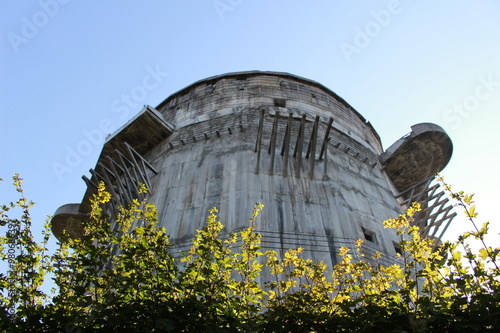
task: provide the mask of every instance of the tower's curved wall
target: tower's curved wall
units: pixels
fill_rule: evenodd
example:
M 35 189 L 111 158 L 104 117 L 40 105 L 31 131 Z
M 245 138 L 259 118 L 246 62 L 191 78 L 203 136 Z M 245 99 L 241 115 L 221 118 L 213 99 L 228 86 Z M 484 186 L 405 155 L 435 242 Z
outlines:
M 236 113 L 246 113 L 250 116 L 253 112 L 244 112 L 243 109 L 247 110 L 251 107 L 271 108 L 275 106 L 275 100 L 285 100 L 286 108 L 275 108 L 284 112 L 293 112 L 297 115 L 305 114 L 313 118 L 317 115 L 322 116 L 324 121 L 331 117 L 335 117 L 333 126 L 364 145 L 369 147 L 377 154 L 383 153 L 378 135 L 372 127 L 370 123 L 341 98 L 330 90 L 314 81 L 286 73 L 264 72 L 250 72 L 232 73 L 208 78 L 194 83 L 169 97 L 156 108 L 164 115 L 165 120 L 171 123 L 178 129 L 194 124 Z
M 167 231 L 179 250 L 185 249 L 198 229 L 203 227 L 210 208 L 217 207 L 226 232 L 237 231 L 247 226 L 255 203 L 263 203 L 265 207 L 257 222 L 264 250 L 284 251 L 302 246 L 305 256 L 332 265 L 338 261 L 337 254 L 341 246 L 353 247 L 356 239 L 365 239 L 363 250 L 368 258 L 377 251 L 382 253 L 381 263 L 392 264 L 398 240 L 393 230 L 383 228 L 383 221 L 401 213 L 401 208 L 416 199 L 424 204 L 425 209 L 415 221 L 423 230 L 422 234 L 438 238 L 437 229 L 444 225 L 444 231 L 455 215 L 440 200 L 444 193 L 435 195 L 436 187 L 429 187 L 433 174 L 441 170 L 450 160 L 452 148 L 451 140 L 439 126 L 432 124 L 418 124 L 412 127 L 412 132 L 383 152 L 379 137 L 369 122 L 337 95 L 317 82 L 285 73 L 251 71 L 226 74 L 201 80 L 173 94 L 155 108 L 148 106 L 119 130 L 108 138 L 90 179 L 84 176 L 88 188 L 81 204 L 65 205 L 58 210 L 52 220 L 52 231 L 59 236 L 64 229 L 73 237 L 79 237 L 83 231 L 80 222 L 89 212 L 89 198 L 101 180 L 114 196 L 109 208 L 112 213 L 138 196 L 137 182 L 146 183 L 150 190 L 150 200 L 157 204 L 160 223 Z
M 303 247 L 308 255 L 318 260 L 335 261 L 335 254 L 340 246 L 351 246 L 357 238 L 364 239 L 364 232 L 373 235 L 372 241 L 366 242 L 366 251 L 380 251 L 389 255 L 394 255 L 392 231 L 383 229 L 382 221 L 400 213 L 400 208 L 378 162 L 378 156 L 382 151 L 378 136 L 369 123 L 334 93 L 314 82 L 286 74 L 252 72 L 229 74 L 200 81 L 178 92 L 159 105 L 156 109 L 176 128 L 171 137 L 145 155 L 159 172 L 153 179 L 152 200 L 158 205 L 161 224 L 167 228 L 175 243 L 190 239 L 196 229 L 202 228 L 209 209 L 215 206 L 219 208 L 221 220 L 229 231 L 245 227 L 255 202 L 266 205 L 257 223 L 262 234 L 264 247 L 276 250 Z M 320 156 L 330 119 L 332 119 L 326 151 Z M 259 124 L 261 128 L 261 140 L 259 145 Z M 317 133 L 314 135 L 317 115 Z M 292 127 L 287 134 L 288 123 Z M 301 126 L 304 128 L 301 140 Z

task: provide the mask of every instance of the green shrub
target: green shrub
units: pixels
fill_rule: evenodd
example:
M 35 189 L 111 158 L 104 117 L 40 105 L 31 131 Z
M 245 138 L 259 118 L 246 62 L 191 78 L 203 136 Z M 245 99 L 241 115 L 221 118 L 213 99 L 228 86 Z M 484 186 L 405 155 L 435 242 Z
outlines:
M 330 272 L 325 264 L 301 257 L 302 249 L 290 250 L 280 259 L 274 251 L 260 252 L 260 237 L 255 222 L 263 205 L 257 204 L 246 229 L 223 238 L 220 234 L 223 226 L 217 219 L 215 208 L 210 211 L 205 227 L 198 231 L 188 252 L 178 259 L 171 255 L 172 247 L 165 229 L 158 227 L 156 207 L 146 201 L 135 201 L 128 207 L 123 207 L 114 219 L 118 228 L 111 229 L 110 219 L 102 208 L 111 198 L 102 183 L 92 201 L 92 213 L 84 226 L 85 234 L 78 240 L 64 236 L 57 251 L 50 256 L 47 252 L 50 230 L 46 222 L 41 245 L 33 240 L 29 211 L 33 203 L 24 198 L 20 177 L 16 175 L 13 184 L 21 195 L 20 200 L 1 207 L 1 226 L 6 230 L 0 241 L 1 259 L 6 261 L 8 270 L 0 275 L 0 329 L 5 332 L 370 332 L 427 332 L 496 331 L 500 329 L 498 248 L 487 247 L 483 240 L 488 231 L 488 223 L 477 229 L 476 220 L 477 215 L 472 196 L 454 192 L 445 184 L 450 194 L 464 210 L 475 230 L 462 235 L 457 242 L 446 242 L 433 252 L 433 240 L 420 238 L 417 227 L 410 226 L 412 217 L 420 208 L 416 203 L 404 214 L 384 222 L 386 228 L 394 228 L 400 236 L 402 252 L 394 265 L 370 264 L 378 259 L 379 253 L 369 260 L 363 258 L 361 241 L 357 241 L 355 249 L 340 248 L 341 260 Z M 41 287 L 50 272 L 57 288 L 50 296 L 42 292 Z M 484 246 L 476 254 L 467 243 L 472 238 L 478 239 Z M 272 280 L 260 282 L 262 270 L 268 270 Z M 21 209 L 21 219 L 9 218 L 9 212 Z

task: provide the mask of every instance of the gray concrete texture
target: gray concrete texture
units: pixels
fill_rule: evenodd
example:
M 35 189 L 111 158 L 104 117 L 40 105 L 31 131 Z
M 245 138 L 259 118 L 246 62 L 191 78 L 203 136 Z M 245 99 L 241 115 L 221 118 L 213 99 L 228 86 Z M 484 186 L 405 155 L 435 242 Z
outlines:
M 88 201 L 98 181 L 102 180 L 116 195 L 115 205 L 125 204 L 138 193 L 132 190 L 132 183 L 143 180 L 150 188 L 150 200 L 158 206 L 159 220 L 179 250 L 186 249 L 196 230 L 203 227 L 210 208 L 217 206 L 225 234 L 247 227 L 255 202 L 266 205 L 257 220 L 258 230 L 262 235 L 263 250 L 272 249 L 282 253 L 288 249 L 303 247 L 305 257 L 323 261 L 330 266 L 338 262 L 338 249 L 342 246 L 354 247 L 356 239 L 365 239 L 364 250 L 367 255 L 380 251 L 383 263 L 393 263 L 397 239 L 393 230 L 383 229 L 383 221 L 402 212 L 402 198 L 397 198 L 399 193 L 423 181 L 444 168 L 451 156 L 451 141 L 439 125 L 421 124 L 384 153 L 378 135 L 370 123 L 334 92 L 316 82 L 286 73 L 252 71 L 226 74 L 198 81 L 172 95 L 155 108 L 148 106 L 107 140 L 90 179 L 86 178 L 88 189 L 80 206 L 71 206 L 75 214 L 55 215 L 52 229 L 57 236 L 66 228 L 76 234 L 74 219 L 88 212 Z

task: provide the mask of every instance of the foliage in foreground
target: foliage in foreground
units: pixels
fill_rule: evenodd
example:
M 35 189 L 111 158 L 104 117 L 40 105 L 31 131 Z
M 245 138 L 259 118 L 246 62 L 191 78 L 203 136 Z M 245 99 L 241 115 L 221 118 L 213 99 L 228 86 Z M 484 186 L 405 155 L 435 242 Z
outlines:
M 92 216 L 85 224 L 85 235 L 77 241 L 67 238 L 53 255 L 46 254 L 50 233 L 47 223 L 40 245 L 33 240 L 29 211 L 33 203 L 24 198 L 20 177 L 14 176 L 14 183 L 22 199 L 1 207 L 1 225 L 8 230 L 0 239 L 1 258 L 8 264 L 8 273 L 0 275 L 0 331 L 5 332 L 425 332 L 496 331 L 500 329 L 498 248 L 487 247 L 483 240 L 488 230 L 488 223 L 476 229 L 475 219 L 477 215 L 471 196 L 453 192 L 447 187 L 453 197 L 465 211 L 475 230 L 462 235 L 456 243 L 444 243 L 437 251 L 432 251 L 433 241 L 420 238 L 417 228 L 410 226 L 411 217 L 420 209 L 416 203 L 403 215 L 385 222 L 386 227 L 395 229 L 400 236 L 402 253 L 397 264 L 386 266 L 377 263 L 377 256 L 364 260 L 362 256 L 362 242 L 358 241 L 355 249 L 340 248 L 341 261 L 329 272 L 324 264 L 301 257 L 302 249 L 290 250 L 281 258 L 273 251 L 262 253 L 255 221 L 263 205 L 257 204 L 246 229 L 224 238 L 220 236 L 223 226 L 217 219 L 216 208 L 211 210 L 205 227 L 198 232 L 188 252 L 177 258 L 165 230 L 157 226 L 156 207 L 151 203 L 135 201 L 115 218 L 118 228 L 112 229 L 103 207 L 111 198 L 102 185 L 92 202 Z M 51 296 L 41 292 L 41 285 L 49 272 L 57 288 Z M 467 243 L 473 237 L 485 245 L 476 254 Z M 10 218 L 8 212 L 19 208 L 23 215 L 19 218 Z M 269 281 L 261 281 L 263 271 L 273 278 Z

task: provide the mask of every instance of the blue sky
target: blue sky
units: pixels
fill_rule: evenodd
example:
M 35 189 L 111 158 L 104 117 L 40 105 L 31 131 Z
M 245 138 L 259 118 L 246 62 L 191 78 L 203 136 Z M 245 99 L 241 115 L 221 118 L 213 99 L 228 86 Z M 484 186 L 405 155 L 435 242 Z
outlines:
M 451 161 L 443 173 L 455 189 L 476 194 L 480 221 L 492 220 L 494 232 L 493 241 L 498 244 L 499 221 L 494 213 L 500 201 L 498 168 L 500 108 L 500 2 L 491 0 L 465 1 L 377 1 L 327 0 L 305 1 L 215 0 L 165 1 L 93 1 L 61 0 L 19 1 L 0 1 L 0 177 L 6 180 L 0 186 L 1 203 L 17 198 L 9 185 L 11 176 L 18 172 L 25 180 L 26 195 L 38 204 L 32 212 L 36 231 L 40 229 L 45 218 L 63 204 L 81 201 L 85 188 L 82 176 L 94 167 L 106 135 L 122 125 L 146 104 L 155 106 L 169 95 L 199 79 L 228 72 L 248 70 L 284 71 L 318 81 L 341 96 L 373 124 L 386 148 L 409 131 L 411 125 L 422 122 L 433 122 L 443 127 L 454 141 L 454 153 Z M 445 237 L 454 239 L 458 233 L 472 228 L 462 219 L 457 219 Z

